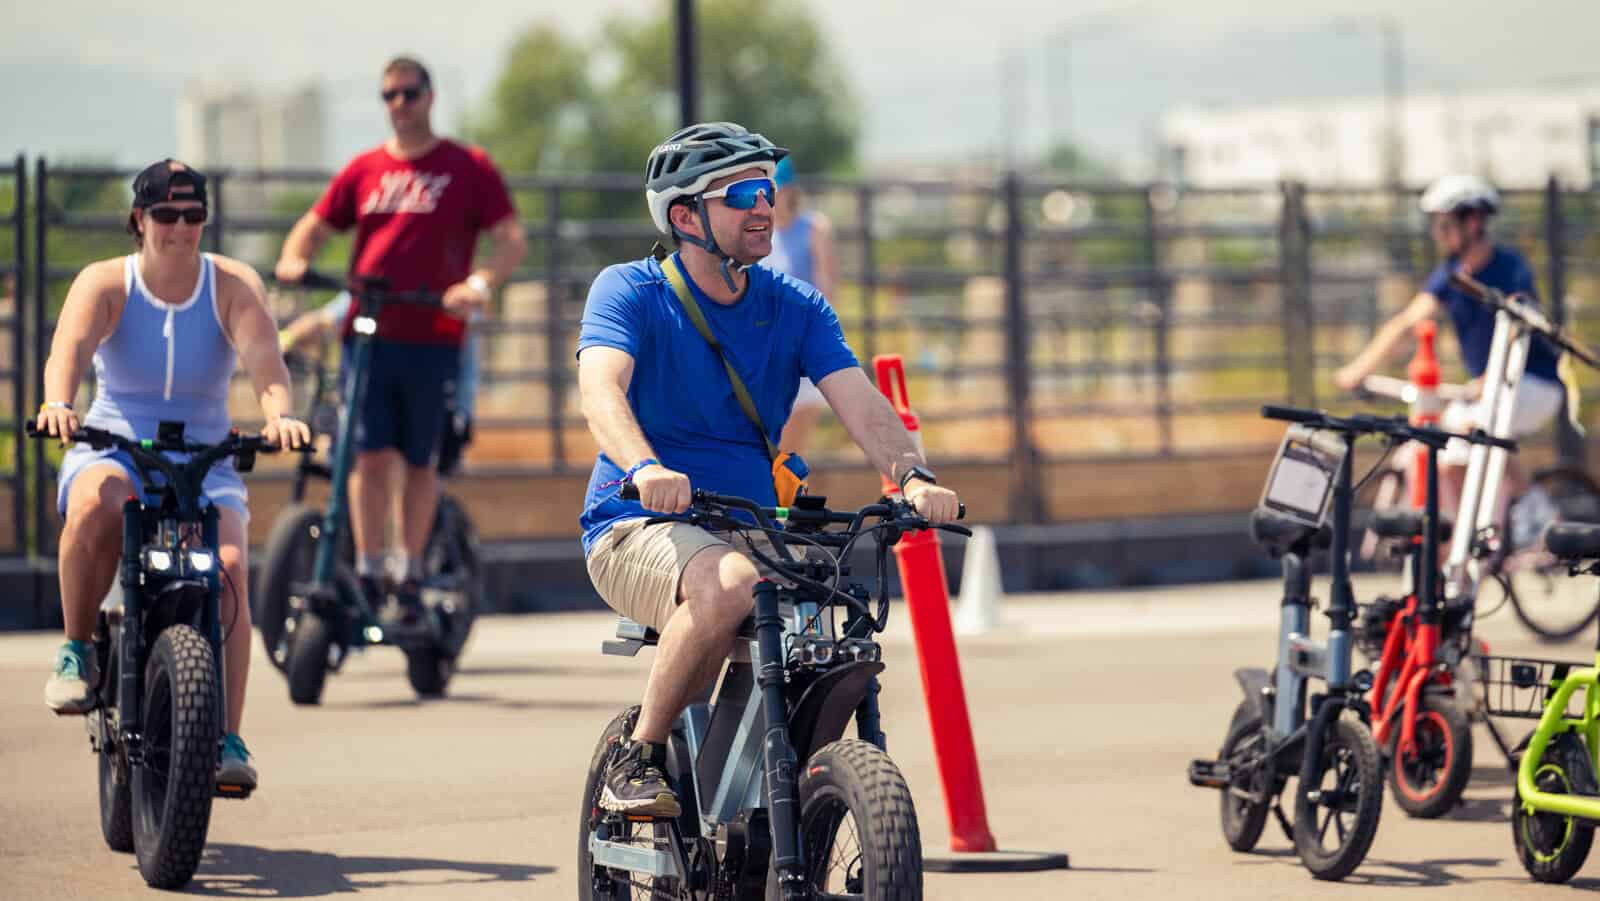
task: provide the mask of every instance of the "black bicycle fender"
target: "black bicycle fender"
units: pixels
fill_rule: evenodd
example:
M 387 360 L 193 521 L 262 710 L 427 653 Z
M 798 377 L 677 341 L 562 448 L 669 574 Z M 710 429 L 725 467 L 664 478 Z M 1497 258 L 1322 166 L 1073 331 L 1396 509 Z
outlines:
M 886 668 L 880 661 L 858 661 L 836 667 L 820 677 L 807 688 L 793 708 L 789 726 L 791 742 L 796 752 L 796 759 L 803 762 L 816 750 L 842 736 L 857 708 L 870 691 L 873 679 Z

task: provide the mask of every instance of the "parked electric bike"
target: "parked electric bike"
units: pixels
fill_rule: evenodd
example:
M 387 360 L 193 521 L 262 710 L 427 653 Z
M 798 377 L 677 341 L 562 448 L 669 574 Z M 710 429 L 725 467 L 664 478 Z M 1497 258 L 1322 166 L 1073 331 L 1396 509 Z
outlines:
M 1357 642 L 1379 667 L 1368 699 L 1373 736 L 1383 755 L 1388 781 L 1398 804 L 1411 816 L 1434 819 L 1456 806 L 1471 775 L 1473 752 L 1470 714 L 1456 699 L 1456 666 L 1470 654 L 1474 612 L 1470 603 L 1446 605 L 1438 576 L 1441 542 L 1449 540 L 1452 526 L 1439 515 L 1438 443 L 1420 441 L 1424 448 L 1425 500 L 1423 511 L 1400 507 L 1374 511 L 1368 527 L 1375 535 L 1406 548 L 1410 591 L 1404 599 L 1381 598 L 1362 606 Z M 1464 438 L 1474 444 L 1513 446 L 1508 442 L 1476 432 Z M 1496 743 L 1504 744 L 1495 731 Z
M 1453 436 L 1437 430 L 1411 426 L 1402 419 L 1363 415 L 1336 417 L 1310 410 L 1266 405 L 1263 416 L 1295 423 L 1287 431 L 1251 523 L 1255 539 L 1283 562 L 1284 586 L 1277 660 L 1274 671 L 1246 668 L 1234 672 L 1246 696 L 1235 709 L 1216 760 L 1193 760 L 1188 773 L 1192 785 L 1221 789 L 1221 823 L 1224 837 L 1235 851 L 1249 851 L 1257 844 L 1269 812 L 1277 818 L 1308 870 L 1318 879 L 1341 880 L 1360 864 L 1373 841 L 1381 811 L 1383 782 L 1378 748 L 1366 724 L 1371 714 L 1363 695 L 1373 687 L 1372 675 L 1352 667 L 1354 601 L 1347 571 L 1351 500 L 1356 491 L 1351 463 L 1356 440 L 1366 434 L 1387 437 L 1386 455 L 1408 438 L 1439 448 Z M 1330 632 L 1326 644 L 1310 639 L 1312 554 L 1326 550 L 1331 562 Z M 1292 826 L 1282 811 L 1281 794 L 1290 777 L 1297 777 Z M 1311 679 L 1325 681 L 1325 692 L 1309 694 Z M 1436 542 L 1437 516 L 1422 523 Z
M 1536 881 L 1558 883 L 1567 881 L 1581 868 L 1591 849 L 1596 824 L 1600 822 L 1600 785 L 1596 778 L 1600 731 L 1600 640 L 1597 636 L 1595 666 L 1538 659 L 1484 656 L 1475 660 L 1483 670 L 1484 704 L 1492 715 L 1538 719 L 1535 728 L 1520 744 L 1511 822 L 1513 842 L 1524 868 Z M 1555 524 L 1545 534 L 1545 545 L 1552 555 L 1568 564 L 1570 577 L 1600 575 L 1600 524 Z
M 190 882 L 204 851 L 213 797 L 246 798 L 251 786 L 217 784 L 218 755 L 226 724 L 224 634 L 231 626 L 220 620 L 219 510 L 204 499 L 202 484 L 211 467 L 231 457 L 238 472 L 249 472 L 257 452 L 277 449 L 263 439 L 234 432 L 215 446 L 185 440 L 182 422 L 160 422 L 156 439 L 134 440 L 97 428 L 82 426 L 69 439 L 99 449 L 114 448 L 129 454 L 139 475 L 140 493 L 124 501 L 119 587 L 98 610 L 92 648 L 100 675 L 85 722 L 92 750 L 97 753 L 102 836 L 112 850 L 135 853 L 141 875 L 153 888 L 176 889 Z M 27 423 L 29 437 L 53 438 Z
M 905 780 L 887 754 L 879 717 L 877 676 L 885 668 L 874 636 L 887 626 L 887 552 L 906 530 L 937 528 L 968 536 L 968 530 L 954 525 L 932 526 L 902 500 L 886 498 L 853 512 L 829 511 L 823 497 L 801 496 L 793 507 L 764 508 L 746 499 L 696 490 L 687 521 L 744 536 L 751 554 L 777 577 L 756 584 L 753 616 L 744 623 L 713 700 L 691 704 L 675 721 L 668 744 L 666 772 L 682 802 L 682 815 L 672 820 L 638 819 L 599 807 L 603 775 L 622 749 L 638 717 L 638 706 L 623 711 L 603 730 L 589 767 L 578 826 L 579 898 L 794 899 L 831 898 L 921 899 L 921 844 L 913 801 Z M 870 533 L 876 540 L 876 605 L 866 585 L 846 581 L 851 548 Z M 631 656 L 658 639 L 654 631 L 624 618 L 604 653 Z M 841 738 L 853 717 L 858 739 Z M 625 485 L 622 496 L 638 497 L 633 485 Z
M 380 622 L 380 612 L 361 589 L 352 570 L 346 483 L 353 463 L 355 420 L 350 411 L 363 408 L 379 313 L 386 304 L 440 305 L 437 292 L 395 292 L 379 279 L 356 279 L 348 285 L 359 311 L 354 323 L 343 402 L 329 464 L 320 463 L 308 447 L 295 474 L 295 502 L 280 513 L 269 536 L 261 576 L 258 623 L 271 660 L 286 674 L 291 699 L 298 704 L 319 704 L 328 672 L 338 672 L 350 653 L 374 645 L 395 645 L 406 654 L 408 679 L 418 696 L 442 696 L 471 630 L 482 586 L 476 538 L 462 507 L 442 496 L 425 554 L 421 617 L 413 624 Z M 302 501 L 308 480 L 326 478 L 330 484 L 327 508 L 320 511 Z M 346 288 L 345 282 L 310 271 L 294 287 L 336 290 Z M 319 375 L 319 386 L 326 392 L 331 379 Z

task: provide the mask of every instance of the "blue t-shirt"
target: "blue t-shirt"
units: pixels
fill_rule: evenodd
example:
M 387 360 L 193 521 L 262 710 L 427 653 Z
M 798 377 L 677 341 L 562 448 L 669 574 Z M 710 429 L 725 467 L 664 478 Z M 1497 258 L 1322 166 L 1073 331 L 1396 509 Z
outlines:
M 1471 377 L 1476 378 L 1485 372 L 1493 339 L 1496 312 L 1450 284 L 1450 275 L 1460 268 L 1459 259 L 1451 258 L 1441 263 L 1428 278 L 1424 289 L 1448 308 L 1460 346 L 1462 359 Z M 1507 294 L 1522 293 L 1537 304 L 1536 287 L 1532 269 L 1517 251 L 1497 244 L 1489 264 L 1472 277 Z M 1525 374 L 1558 383 L 1556 354 L 1544 339 L 1536 335 L 1531 342 L 1524 370 Z
M 687 474 L 692 487 L 754 499 L 763 506 L 777 503 L 769 459 L 762 435 L 741 409 L 722 361 L 688 316 L 655 259 L 651 258 L 606 268 L 592 284 L 584 310 L 577 352 L 596 345 L 615 348 L 631 355 L 635 363 L 627 396 L 632 411 L 662 466 Z M 746 294 L 732 305 L 719 304 L 703 294 L 691 278 L 687 280 L 711 328 L 753 398 L 769 439 L 776 444 L 804 375 L 815 382 L 840 369 L 858 365 L 831 307 L 815 287 L 759 266 L 748 268 Z M 599 487 L 622 477 L 623 471 L 602 451 L 592 472 L 580 521 L 586 555 L 595 540 L 620 519 L 650 515 L 636 502 L 617 499 L 617 487 Z

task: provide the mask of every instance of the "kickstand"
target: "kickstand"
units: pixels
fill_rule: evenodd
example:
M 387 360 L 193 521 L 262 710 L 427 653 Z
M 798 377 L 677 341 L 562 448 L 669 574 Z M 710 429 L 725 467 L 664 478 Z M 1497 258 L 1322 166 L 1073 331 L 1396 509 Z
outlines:
M 1295 841 L 1291 824 L 1283 812 L 1281 806 L 1281 797 L 1275 798 L 1271 810 L 1282 829 L 1287 840 L 1292 843 Z

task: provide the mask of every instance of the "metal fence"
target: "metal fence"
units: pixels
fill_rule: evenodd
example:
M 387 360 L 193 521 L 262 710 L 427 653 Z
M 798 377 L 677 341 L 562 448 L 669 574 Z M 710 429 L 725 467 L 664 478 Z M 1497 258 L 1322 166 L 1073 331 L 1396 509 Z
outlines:
M 1194 190 L 1159 184 L 1081 184 L 1013 176 L 803 183 L 811 205 L 829 215 L 838 244 L 842 287 L 831 299 L 863 363 L 879 353 L 902 353 L 931 454 L 944 463 L 984 463 L 1012 468 L 1012 485 L 1037 485 L 1053 461 L 1194 456 L 1268 446 L 1280 431 L 1255 415 L 1261 402 L 1330 403 L 1332 370 L 1353 355 L 1386 315 L 1410 298 L 1434 260 L 1411 192 L 1283 185 Z M 587 471 L 595 449 L 577 409 L 573 350 L 587 286 L 605 264 L 643 257 L 654 241 L 637 176 L 509 177 L 531 250 L 523 269 L 503 293 L 499 315 L 484 325 L 486 346 L 471 471 L 545 474 Z M 24 273 L 18 290 L 33 351 L 26 369 L 16 307 L 4 322 L 12 330 L 14 410 L 26 409 L 18 371 L 30 369 L 33 402 L 42 401 L 42 369 L 55 317 L 71 277 L 90 260 L 125 252 L 129 171 L 35 164 L 31 186 L 21 158 L 12 173 L 15 249 L 4 271 Z M 1546 191 L 1511 192 L 1499 227 L 1502 239 L 1528 252 L 1557 316 L 1592 316 L 1571 298 L 1600 296 L 1600 232 L 1593 195 L 1563 191 L 1553 181 Z M 329 172 L 213 171 L 206 245 L 269 271 L 289 227 L 321 192 Z M 20 550 L 25 498 L 53 498 L 50 458 L 36 452 L 24 477 L 21 435 L 14 415 L 12 484 Z M 820 433 L 814 464 L 860 458 L 834 424 Z M 33 528 L 47 547 L 53 511 L 33 503 Z M 333 271 L 347 258 L 349 241 L 335 241 L 320 262 Z M 1043 510 L 1018 496 L 1015 518 L 1037 522 Z M 290 296 L 276 300 L 282 318 L 305 307 L 307 298 Z M 246 424 L 256 412 L 244 402 L 236 410 Z

